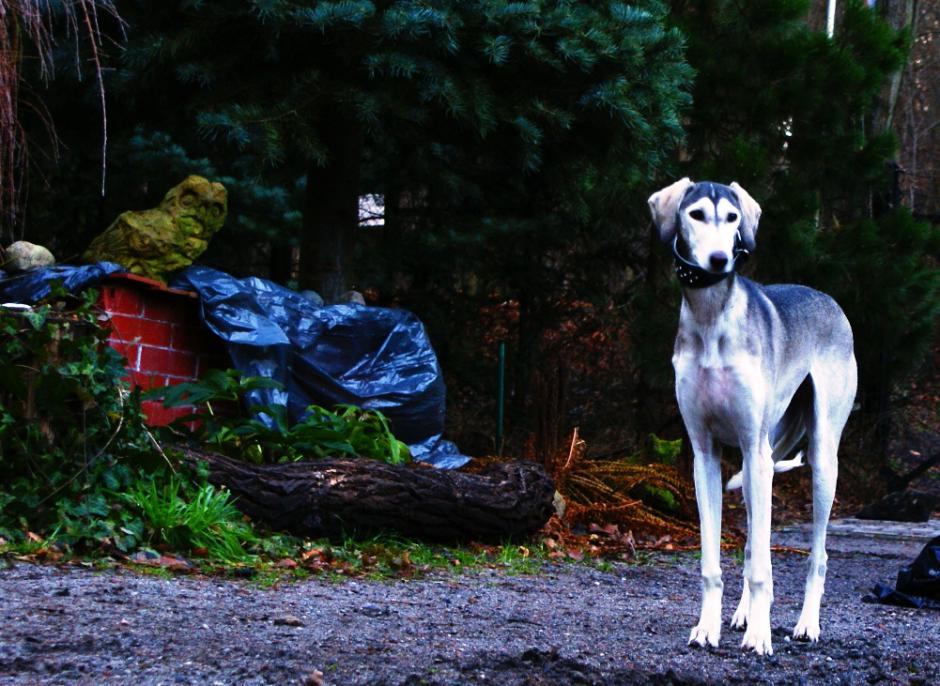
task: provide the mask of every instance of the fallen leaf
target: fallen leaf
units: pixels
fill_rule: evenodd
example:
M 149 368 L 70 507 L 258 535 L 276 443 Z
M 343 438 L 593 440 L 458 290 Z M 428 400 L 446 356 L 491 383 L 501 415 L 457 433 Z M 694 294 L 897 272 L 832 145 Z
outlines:
M 171 571 L 192 571 L 192 565 L 184 559 L 172 556 L 162 555 L 156 563 L 159 566 Z

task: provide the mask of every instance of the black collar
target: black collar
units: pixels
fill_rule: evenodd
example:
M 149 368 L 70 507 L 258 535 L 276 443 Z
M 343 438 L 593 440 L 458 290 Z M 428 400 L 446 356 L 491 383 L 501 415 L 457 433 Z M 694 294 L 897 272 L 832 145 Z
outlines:
M 696 289 L 708 287 L 714 285 L 728 277 L 736 271 L 739 264 L 743 264 L 750 254 L 739 237 L 734 245 L 731 269 L 726 272 L 716 273 L 702 268 L 685 257 L 682 253 L 687 253 L 688 247 L 686 243 L 677 232 L 672 244 L 675 272 L 680 283 L 685 287 Z

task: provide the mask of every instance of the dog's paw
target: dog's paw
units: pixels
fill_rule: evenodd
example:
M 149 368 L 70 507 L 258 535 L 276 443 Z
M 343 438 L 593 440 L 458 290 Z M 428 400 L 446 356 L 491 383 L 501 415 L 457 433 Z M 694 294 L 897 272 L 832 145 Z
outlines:
M 752 650 L 759 655 L 773 655 L 771 639 L 771 631 L 768 621 L 765 626 L 758 626 L 754 623 L 748 624 L 741 646 L 743 649 Z
M 748 608 L 743 599 L 731 618 L 730 625 L 733 629 L 740 630 L 744 630 L 747 625 Z
M 814 643 L 818 642 L 820 635 L 820 628 L 818 618 L 812 619 L 807 619 L 802 614 L 793 631 L 793 638 L 799 640 L 805 640 Z
M 691 630 L 688 645 L 696 645 L 700 647 L 704 647 L 708 645 L 714 648 L 718 647 L 720 636 L 720 623 L 708 622 L 709 623 L 701 622 Z

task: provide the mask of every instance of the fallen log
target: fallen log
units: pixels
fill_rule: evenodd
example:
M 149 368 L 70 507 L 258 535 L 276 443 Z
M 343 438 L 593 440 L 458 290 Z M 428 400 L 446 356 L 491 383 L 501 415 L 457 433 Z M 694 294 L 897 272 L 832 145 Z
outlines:
M 187 462 L 204 461 L 208 464 L 210 484 L 227 487 L 236 498 L 236 506 L 251 518 L 279 530 L 312 537 L 392 531 L 427 541 L 502 541 L 537 532 L 553 513 L 554 484 L 542 466 L 532 462 L 515 461 L 496 464 L 477 474 L 473 474 L 416 466 L 395 466 L 368 459 L 324 459 L 284 464 L 256 465 L 214 454 L 182 449 Z

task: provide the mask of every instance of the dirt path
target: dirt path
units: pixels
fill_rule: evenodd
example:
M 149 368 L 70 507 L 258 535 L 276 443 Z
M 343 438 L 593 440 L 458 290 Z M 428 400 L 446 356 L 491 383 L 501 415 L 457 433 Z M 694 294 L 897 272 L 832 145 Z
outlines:
M 718 651 L 693 650 L 684 643 L 696 616 L 699 586 L 695 555 L 659 556 L 649 564 L 602 571 L 582 565 L 550 567 L 537 577 L 509 577 L 496 571 L 395 582 L 308 580 L 263 590 L 250 582 L 181 577 L 168 580 L 124 571 L 98 572 L 19 564 L 0 572 L 0 684 L 261 684 L 318 683 L 310 674 L 322 670 L 326 685 L 584 684 L 940 684 L 939 613 L 865 604 L 860 599 L 875 581 L 893 582 L 898 567 L 919 551 L 919 545 L 906 543 L 879 557 L 857 552 L 831 552 L 829 585 L 823 612 L 823 641 L 816 647 L 786 639 L 798 615 L 805 557 L 789 554 L 773 555 L 777 601 L 772 613 L 775 655 L 764 660 L 738 650 L 741 634 L 726 629 Z M 724 603 L 727 621 L 739 590 L 740 567 L 726 561 L 726 586 L 733 596 Z

